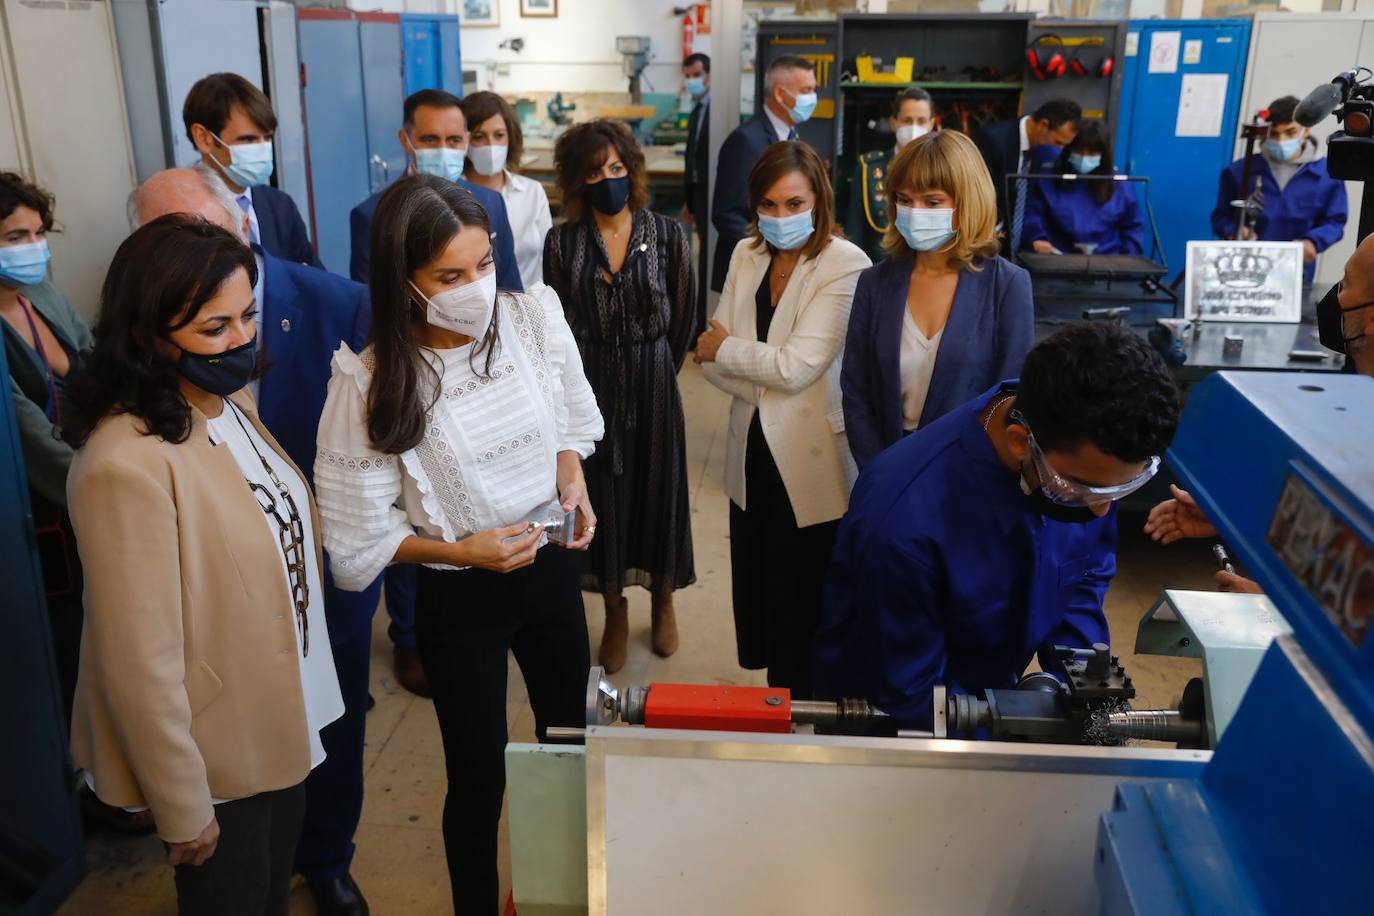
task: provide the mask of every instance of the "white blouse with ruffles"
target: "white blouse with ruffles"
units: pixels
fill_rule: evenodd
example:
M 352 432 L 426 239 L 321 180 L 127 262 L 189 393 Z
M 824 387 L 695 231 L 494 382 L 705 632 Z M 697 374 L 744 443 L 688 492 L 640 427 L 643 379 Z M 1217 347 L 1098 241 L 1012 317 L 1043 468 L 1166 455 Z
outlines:
M 364 590 L 391 561 L 400 542 L 412 535 L 453 542 L 483 530 L 514 524 L 557 498 L 556 454 L 567 449 L 589 457 L 604 432 L 603 421 L 557 295 L 544 285 L 530 293 L 499 293 L 497 303 L 500 344 L 487 372 L 487 352 L 472 355 L 473 344 L 452 350 L 424 351 L 441 376 L 441 395 L 427 416 L 426 434 L 417 447 L 395 456 L 374 450 L 367 432 L 366 401 L 373 366 L 370 348 L 356 355 L 344 344 L 335 354 L 328 394 L 320 425 L 314 477 L 324 542 L 336 583 L 347 590 Z

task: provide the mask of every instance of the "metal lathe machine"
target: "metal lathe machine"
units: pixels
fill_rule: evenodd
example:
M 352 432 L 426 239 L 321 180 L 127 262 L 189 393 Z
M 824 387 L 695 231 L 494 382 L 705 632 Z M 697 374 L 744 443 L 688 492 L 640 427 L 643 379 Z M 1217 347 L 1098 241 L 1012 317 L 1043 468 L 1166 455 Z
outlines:
M 1174 709 L 1137 709 L 1131 676 L 1107 645 L 1060 647 L 1051 671 L 1029 675 L 1017 688 L 972 697 L 935 695 L 935 732 L 870 738 L 885 717 L 861 698 L 834 703 L 794 702 L 784 690 L 662 683 L 616 690 L 593 670 L 582 745 L 511 745 L 507 753 L 514 893 L 519 914 L 659 914 L 1080 913 L 1126 914 L 1368 912 L 1374 895 L 1374 639 L 1366 639 L 1374 609 L 1374 379 L 1222 372 L 1193 388 L 1168 464 L 1266 592 L 1266 596 L 1168 591 L 1141 621 L 1135 652 L 1198 657 L 1202 671 Z

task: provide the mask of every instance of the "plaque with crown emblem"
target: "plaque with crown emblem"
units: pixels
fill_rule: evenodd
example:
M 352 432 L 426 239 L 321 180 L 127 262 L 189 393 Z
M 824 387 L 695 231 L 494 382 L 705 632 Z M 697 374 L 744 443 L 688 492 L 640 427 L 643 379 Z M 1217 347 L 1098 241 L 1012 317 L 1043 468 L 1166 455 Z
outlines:
M 1303 270 L 1303 247 L 1301 242 L 1225 241 L 1189 241 L 1187 247 L 1185 314 L 1205 321 L 1295 323 L 1301 320 Z

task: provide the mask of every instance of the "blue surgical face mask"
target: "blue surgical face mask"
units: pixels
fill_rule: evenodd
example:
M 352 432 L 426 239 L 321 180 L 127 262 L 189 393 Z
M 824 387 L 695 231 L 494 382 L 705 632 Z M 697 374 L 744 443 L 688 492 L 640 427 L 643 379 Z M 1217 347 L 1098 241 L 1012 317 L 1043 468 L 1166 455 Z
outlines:
M 685 87 L 687 91 L 694 99 L 702 97 L 706 93 L 707 89 L 706 83 L 704 77 L 687 77 L 684 81 Z
M 895 224 L 909 247 L 916 251 L 937 251 L 949 243 L 956 235 L 952 224 L 954 212 L 953 208 L 943 208 L 937 209 L 908 207 L 898 204 Z
M 758 223 L 760 232 L 768 243 L 778 250 L 792 250 L 802 247 L 815 231 L 812 216 L 812 210 L 808 210 L 785 217 L 775 217 L 758 214 Z
M 1287 162 L 1294 158 L 1300 150 L 1303 139 L 1300 137 L 1287 140 L 1270 139 L 1265 141 L 1264 146 L 1265 151 L 1271 159 L 1281 162 Z
M 46 239 L 34 243 L 4 247 L 0 247 L 0 282 L 17 287 L 37 284 L 45 278 L 50 257 L 50 252 Z
M 455 181 L 460 178 L 463 172 L 466 151 L 445 147 L 429 149 L 421 149 L 415 150 L 416 171 Z
M 271 141 L 230 145 L 215 137 L 216 142 L 230 151 L 231 160 L 229 165 L 224 165 L 215 160 L 215 164 L 233 184 L 243 188 L 250 188 L 266 184 L 274 169 L 273 146 Z
M 814 92 L 795 95 L 794 104 L 788 112 L 794 124 L 800 124 L 809 120 L 817 107 L 819 96 Z
M 1079 174 L 1090 174 L 1100 167 L 1103 157 L 1099 154 L 1084 155 L 1075 153 L 1069 155 L 1069 162 L 1073 169 Z

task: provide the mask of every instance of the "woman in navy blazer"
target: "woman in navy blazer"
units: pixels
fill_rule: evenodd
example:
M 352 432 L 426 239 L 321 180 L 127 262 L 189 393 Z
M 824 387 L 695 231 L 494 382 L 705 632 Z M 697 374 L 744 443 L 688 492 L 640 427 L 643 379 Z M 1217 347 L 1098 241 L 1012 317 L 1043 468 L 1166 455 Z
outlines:
M 1028 272 L 998 256 L 996 197 L 992 181 L 976 146 L 961 133 L 946 131 L 926 135 L 908 144 L 892 162 L 889 174 L 890 196 L 897 209 L 883 241 L 888 258 L 861 273 L 849 320 L 841 376 L 842 401 L 846 434 L 854 459 L 861 469 L 887 447 L 1007 378 L 1015 378 L 1033 342 L 1033 302 Z

